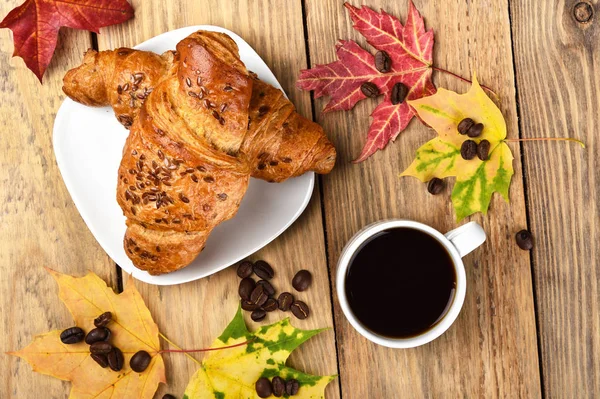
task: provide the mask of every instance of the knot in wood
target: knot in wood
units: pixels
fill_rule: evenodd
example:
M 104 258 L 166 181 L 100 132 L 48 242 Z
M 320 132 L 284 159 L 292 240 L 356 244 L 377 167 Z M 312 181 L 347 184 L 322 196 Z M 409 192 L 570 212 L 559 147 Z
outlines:
M 580 2 L 575 5 L 573 10 L 573 14 L 576 20 L 581 23 L 586 23 L 590 21 L 593 15 L 594 11 L 592 5 L 586 2 Z

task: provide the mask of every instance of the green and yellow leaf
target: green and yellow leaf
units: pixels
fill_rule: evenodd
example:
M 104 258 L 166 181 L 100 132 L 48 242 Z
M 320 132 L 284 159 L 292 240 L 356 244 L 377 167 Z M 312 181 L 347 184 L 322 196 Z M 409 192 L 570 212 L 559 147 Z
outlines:
M 506 124 L 501 112 L 481 88 L 474 75 L 471 89 L 463 95 L 441 88 L 433 95 L 409 102 L 422 120 L 437 132 L 439 136 L 426 143 L 418 149 L 413 163 L 400 176 L 413 176 L 425 182 L 435 177 L 440 178 L 455 176 L 456 180 L 452 194 L 452 202 L 458 220 L 477 212 L 486 213 L 494 191 L 499 193 L 509 202 L 509 189 L 511 178 L 514 172 L 512 165 L 513 155 L 504 140 L 506 136 Z M 491 143 L 488 161 L 482 161 L 478 159 L 466 160 L 461 157 L 460 150 L 462 143 L 471 138 L 459 134 L 457 130 L 458 123 L 465 118 L 470 118 L 485 125 L 482 135 L 474 140 L 478 143 L 485 138 Z
M 254 385 L 259 378 L 279 376 L 285 379 L 294 378 L 300 382 L 300 390 L 293 398 L 302 399 L 323 399 L 325 387 L 336 376 L 317 376 L 306 374 L 286 366 L 285 363 L 290 354 L 300 345 L 323 330 L 301 330 L 293 327 L 288 318 L 274 324 L 262 327 L 253 334 L 248 331 L 239 308 L 233 320 L 211 347 L 216 348 L 249 342 L 237 347 L 210 352 L 204 359 L 201 367 L 191 379 L 185 392 L 184 399 L 236 399 L 241 398 L 258 399 Z

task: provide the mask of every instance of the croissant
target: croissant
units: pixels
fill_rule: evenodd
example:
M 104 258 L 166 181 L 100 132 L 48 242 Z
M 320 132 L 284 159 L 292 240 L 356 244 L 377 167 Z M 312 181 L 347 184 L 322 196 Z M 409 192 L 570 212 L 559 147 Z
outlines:
M 101 52 L 87 51 L 81 66 L 68 72 L 64 79 L 64 92 L 75 101 L 92 106 L 111 105 L 120 122 L 130 129 L 118 174 L 117 200 L 127 218 L 127 229 L 124 239 L 124 247 L 135 266 L 154 275 L 170 272 L 188 265 L 203 249 L 207 238 L 215 226 L 235 215 L 248 186 L 250 175 L 276 182 L 313 170 L 319 173 L 329 173 L 335 162 L 335 149 L 318 125 L 300 116 L 282 92 L 263 82 L 247 70 L 239 56 L 235 42 L 225 34 L 199 31 L 179 42 L 176 51 L 161 55 L 124 48 Z
M 280 90 L 258 79 L 255 74 L 249 73 L 253 80 L 247 131 L 243 136 L 240 149 L 251 165 L 252 177 L 272 182 L 280 182 L 311 170 L 321 174 L 329 173 L 335 164 L 336 152 L 320 126 L 297 113 L 293 105 Z M 179 52 L 168 51 L 161 55 L 150 52 L 125 48 L 98 52 L 90 49 L 85 53 L 82 65 L 67 72 L 63 80 L 63 91 L 73 100 L 89 106 L 111 106 L 119 122 L 129 129 L 136 118 L 145 99 L 179 62 Z M 194 75 L 184 82 L 185 86 L 201 84 L 201 76 Z M 235 153 L 239 144 L 236 140 L 228 150 Z M 222 104 L 225 112 L 230 105 Z

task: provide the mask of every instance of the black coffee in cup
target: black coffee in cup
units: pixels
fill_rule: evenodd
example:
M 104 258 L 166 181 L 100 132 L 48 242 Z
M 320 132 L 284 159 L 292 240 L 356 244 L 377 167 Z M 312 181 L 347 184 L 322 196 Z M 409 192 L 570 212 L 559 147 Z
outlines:
M 350 261 L 345 282 L 345 291 L 350 308 L 362 325 L 376 334 L 392 338 L 408 338 L 420 335 L 435 326 L 444 316 L 452 303 L 455 294 L 457 278 L 451 256 L 440 242 L 428 234 L 420 230 L 402 227 L 382 231 L 366 240 L 357 250 Z

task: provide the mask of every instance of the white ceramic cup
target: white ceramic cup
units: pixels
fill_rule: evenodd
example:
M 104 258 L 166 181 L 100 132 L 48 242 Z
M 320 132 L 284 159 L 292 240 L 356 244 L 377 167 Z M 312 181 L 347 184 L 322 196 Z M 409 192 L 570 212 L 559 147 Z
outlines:
M 445 332 L 456 319 L 462 307 L 466 292 L 466 279 L 464 266 L 462 258 L 482 244 L 486 239 L 486 234 L 479 224 L 470 222 L 447 233 L 445 235 L 425 224 L 409 220 L 386 220 L 377 222 L 367 226 L 356 234 L 348 243 L 343 250 L 338 263 L 336 282 L 338 298 L 342 309 L 346 317 L 354 328 L 364 337 L 377 344 L 393 348 L 411 348 L 425 344 L 435 339 Z M 455 295 L 451 304 L 445 315 L 433 327 L 419 335 L 408 338 L 392 338 L 376 334 L 362 325 L 352 312 L 347 299 L 345 285 L 349 264 L 355 253 L 365 241 L 374 235 L 382 231 L 398 227 L 415 229 L 426 233 L 441 243 L 451 256 L 457 279 Z

